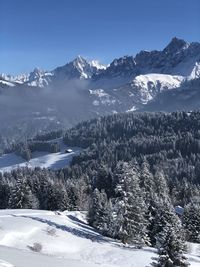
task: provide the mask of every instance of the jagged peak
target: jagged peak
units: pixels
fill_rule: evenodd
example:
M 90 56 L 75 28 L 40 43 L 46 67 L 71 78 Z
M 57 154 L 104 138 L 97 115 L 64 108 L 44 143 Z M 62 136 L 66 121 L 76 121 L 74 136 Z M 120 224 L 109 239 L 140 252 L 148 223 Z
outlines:
M 188 44 L 185 40 L 177 38 L 178 37 L 173 37 L 169 44 L 165 47 L 163 51 L 167 53 L 175 53 L 179 51 L 188 47 L 189 46 L 189 42 Z
M 33 69 L 34 70 L 29 73 L 32 74 L 43 74 L 44 72 L 45 71 L 39 68 L 40 67 L 36 67 Z
M 128 55 L 121 57 L 113 60 L 110 65 L 111 66 L 116 66 L 125 64 L 129 62 L 134 63 L 134 59 L 133 56 L 129 56 Z
M 80 55 L 77 56 L 77 57 L 72 60 L 72 62 L 76 64 L 76 63 L 80 63 L 83 64 L 88 63 L 89 64 L 87 60 L 85 59 L 87 58 L 85 58 Z

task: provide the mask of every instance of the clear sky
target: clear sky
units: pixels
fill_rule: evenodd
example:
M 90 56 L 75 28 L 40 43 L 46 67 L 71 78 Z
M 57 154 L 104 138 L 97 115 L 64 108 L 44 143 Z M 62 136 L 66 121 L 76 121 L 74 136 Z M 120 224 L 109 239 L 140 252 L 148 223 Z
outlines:
M 141 50 L 163 49 L 174 36 L 190 41 L 200 41 L 200 0 L 0 0 L 0 72 L 15 74 L 31 71 L 35 67 L 50 70 L 57 66 L 62 65 L 75 57 L 79 54 L 89 59 L 96 58 L 104 63 L 108 63 L 117 57 L 125 55 L 134 55 Z

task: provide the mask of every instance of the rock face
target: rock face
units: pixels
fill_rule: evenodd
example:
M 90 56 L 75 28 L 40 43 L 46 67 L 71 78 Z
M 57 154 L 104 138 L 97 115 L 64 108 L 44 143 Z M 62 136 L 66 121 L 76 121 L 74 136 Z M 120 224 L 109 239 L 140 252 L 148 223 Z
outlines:
M 141 51 L 135 57 L 131 56 L 126 56 L 113 60 L 107 67 L 94 60 L 90 62 L 83 57 L 79 56 L 72 61 L 51 71 L 44 71 L 36 69 L 29 74 L 15 77 L 3 74 L 0 77 L 0 87 L 3 88 L 18 85 L 24 85 L 32 87 L 37 87 L 41 88 L 50 86 L 52 88 L 68 84 L 69 81 L 79 81 L 80 88 L 84 87 L 85 90 L 81 92 L 81 97 L 87 98 L 91 105 L 90 108 L 92 112 L 101 114 L 142 109 L 149 103 L 155 99 L 154 104 L 154 108 L 159 97 L 163 98 L 166 91 L 173 89 L 173 91 L 187 83 L 191 85 L 190 80 L 194 80 L 200 78 L 200 43 L 188 43 L 181 39 L 173 38 L 169 44 L 161 51 Z M 187 93 L 186 89 L 183 94 Z

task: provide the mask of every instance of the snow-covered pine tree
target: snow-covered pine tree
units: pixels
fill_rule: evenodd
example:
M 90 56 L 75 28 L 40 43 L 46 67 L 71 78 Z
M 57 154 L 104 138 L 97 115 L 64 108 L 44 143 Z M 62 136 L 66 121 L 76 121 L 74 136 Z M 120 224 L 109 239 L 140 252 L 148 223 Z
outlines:
M 162 245 L 158 248 L 158 252 L 159 256 L 152 264 L 152 266 L 157 267 L 185 267 L 189 266 L 189 262 L 188 264 L 187 259 L 183 254 L 185 245 L 184 244 L 183 240 L 178 236 L 177 235 L 176 230 L 168 225 L 169 226 L 166 226 L 164 231 L 160 233 L 160 242 L 162 238 L 162 242 L 159 244 Z
M 150 202 L 148 206 L 148 211 L 147 218 L 149 222 L 148 227 L 148 234 L 150 238 L 151 245 L 154 246 L 156 245 L 156 234 L 155 230 L 158 226 L 158 217 L 163 206 L 166 206 L 164 205 L 170 206 L 169 190 L 163 173 L 161 170 L 156 170 L 154 177 L 154 187 L 152 191 L 150 193 Z
M 10 187 L 3 178 L 4 177 L 0 177 L 0 209 L 4 209 L 8 208 L 9 199 L 10 193 Z
M 183 238 L 183 233 L 181 224 L 179 218 L 175 214 L 171 206 L 166 204 L 161 208 L 157 214 L 157 223 L 155 226 L 154 231 L 156 239 L 156 243 L 158 250 L 159 257 L 156 261 L 152 263 L 152 266 L 157 267 L 174 267 L 176 266 L 185 267 L 189 265 L 184 255 L 185 244 Z
M 69 206 L 68 203 L 68 196 L 65 187 L 60 183 L 55 183 L 52 187 L 49 192 L 50 194 L 48 200 L 49 209 L 52 210 L 58 210 L 62 211 L 67 210 Z
M 89 208 L 87 216 L 88 221 L 90 225 L 95 226 L 97 223 L 99 218 L 100 202 L 100 191 L 96 188 L 93 192 L 90 199 L 89 204 Z
M 146 205 L 149 205 L 150 201 L 152 197 L 151 196 L 152 192 L 155 192 L 155 185 L 154 178 L 151 172 L 150 171 L 150 167 L 147 161 L 145 159 L 144 162 L 142 164 L 140 172 L 140 185 L 144 193 Z
M 60 185 L 60 200 L 58 206 L 59 204 L 59 210 L 64 211 L 64 210 L 68 210 L 69 208 L 69 204 L 67 192 L 64 186 L 62 185 Z
M 92 195 L 89 205 L 88 220 L 91 225 L 102 232 L 106 232 L 107 230 L 107 219 L 108 213 L 111 211 L 108 211 L 108 202 L 107 195 L 103 189 L 101 192 L 96 188 L 93 192 Z
M 88 204 L 89 200 L 88 193 L 88 177 L 84 177 L 83 179 L 80 179 L 76 181 L 74 191 L 76 196 L 76 200 L 75 203 L 78 210 L 88 210 Z
M 25 176 L 19 176 L 17 179 L 16 183 L 12 188 L 9 200 L 9 207 L 11 208 L 22 209 L 28 209 L 30 208 L 37 209 L 39 205 L 38 200 L 35 195 L 31 192 L 30 188 L 28 185 L 27 180 Z
M 108 236 L 114 238 L 116 237 L 115 228 L 116 218 L 115 214 L 116 215 L 111 199 L 109 199 L 105 208 L 104 215 L 104 221 L 105 219 L 104 228 L 104 233 Z
M 47 209 L 50 210 L 56 211 L 57 210 L 64 210 L 68 208 L 68 198 L 67 193 L 64 187 L 59 183 L 49 183 L 46 197 L 46 201 Z
M 186 239 L 187 241 L 200 243 L 200 204 L 198 203 L 194 203 L 194 202 L 189 204 L 184 208 L 183 221 L 183 225 L 185 229 L 186 235 Z
M 140 246 L 148 242 L 147 233 L 147 222 L 145 217 L 146 209 L 145 203 L 142 194 L 139 184 L 138 171 L 136 167 L 129 164 L 131 163 L 120 162 L 117 167 L 116 171 L 118 178 L 118 184 L 116 188 L 116 194 L 118 195 L 117 200 L 117 220 L 118 236 L 122 241 L 124 243 L 131 243 Z
M 159 200 L 160 198 L 161 202 L 166 202 L 166 203 L 170 201 L 169 193 L 169 189 L 165 178 L 164 176 L 164 172 L 162 170 L 158 169 L 157 169 L 154 176 L 154 183 L 155 187 L 154 190 Z
M 101 192 L 97 189 L 95 189 L 90 200 L 89 207 L 88 216 L 88 220 L 90 224 L 91 225 L 100 231 L 101 233 L 110 237 L 116 237 L 115 234 L 115 223 L 114 212 L 112 203 L 111 199 L 108 200 L 106 192 L 103 189 Z

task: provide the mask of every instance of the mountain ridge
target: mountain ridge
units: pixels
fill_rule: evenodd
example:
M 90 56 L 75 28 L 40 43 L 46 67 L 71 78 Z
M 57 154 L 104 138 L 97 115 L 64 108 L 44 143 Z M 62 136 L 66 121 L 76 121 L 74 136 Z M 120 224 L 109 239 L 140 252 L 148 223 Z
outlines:
M 174 74 L 170 67 L 173 69 L 181 62 L 181 56 L 184 60 L 188 56 L 196 58 L 199 63 L 200 59 L 200 43 L 194 42 L 189 43 L 180 38 L 174 37 L 169 43 L 163 50 L 156 50 L 148 51 L 142 50 L 134 56 L 124 56 L 114 59 L 110 64 L 106 66 L 95 60 L 89 61 L 85 58 L 79 55 L 73 60 L 69 62 L 50 71 L 41 70 L 36 68 L 28 74 L 22 74 L 15 76 L 4 74 L 0 74 L 0 77 L 10 82 L 14 82 L 15 81 L 23 83 L 23 82 L 28 83 L 29 77 L 32 81 L 40 76 L 40 78 L 46 76 L 52 76 L 64 70 L 66 75 L 69 79 L 78 78 L 92 79 L 97 80 L 108 75 L 113 75 L 117 76 L 119 74 L 122 76 L 127 76 L 129 75 L 133 77 L 143 74 L 152 73 Z M 174 72 L 178 72 L 177 75 L 189 76 L 190 73 L 183 72 L 183 70 L 176 70 L 175 68 Z M 79 72 L 79 75 L 71 70 L 74 66 L 74 70 Z M 169 62 L 164 62 L 167 58 Z M 34 86 L 38 86 L 37 82 Z M 194 65 L 197 67 L 198 64 Z M 146 65 L 148 65 L 148 70 Z
M 173 38 L 167 46 L 161 51 L 141 51 L 134 56 L 125 56 L 113 60 L 109 65 L 105 66 L 95 61 L 89 61 L 80 56 L 70 62 L 51 71 L 47 71 L 36 68 L 30 73 L 26 75 L 22 74 L 15 77 L 4 74 L 0 75 L 0 92 L 1 110 L 0 114 L 2 122 L 1 127 L 1 131 L 7 136 L 13 135 L 13 127 L 19 131 L 14 130 L 15 136 L 19 132 L 20 136 L 25 135 L 26 129 L 30 127 L 31 136 L 40 131 L 46 131 L 50 128 L 61 129 L 72 126 L 80 121 L 109 114 L 136 111 L 166 111 L 187 110 L 200 109 L 200 104 L 198 104 L 200 83 L 198 81 L 200 78 L 200 43 L 196 42 L 189 43 L 181 39 Z M 7 120 L 12 121 L 12 127 L 6 124 Z M 7 143 L 4 137 L 2 143 Z

